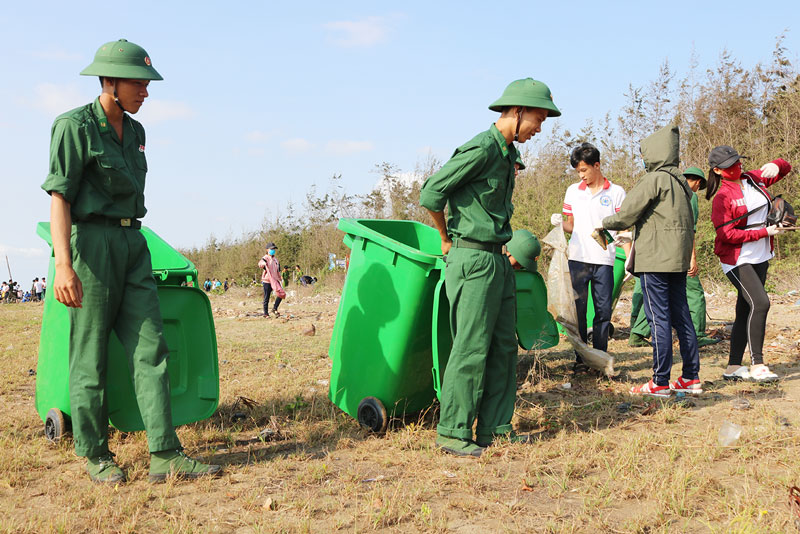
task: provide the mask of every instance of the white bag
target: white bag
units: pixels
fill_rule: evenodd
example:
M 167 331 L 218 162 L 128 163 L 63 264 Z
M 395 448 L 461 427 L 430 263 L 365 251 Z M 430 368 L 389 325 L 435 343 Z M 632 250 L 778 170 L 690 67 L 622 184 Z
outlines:
M 548 311 L 552 314 L 565 330 L 567 338 L 573 346 L 574 350 L 580 354 L 584 362 L 589 366 L 602 372 L 609 377 L 615 376 L 614 365 L 614 358 L 605 352 L 588 346 L 580 340 L 577 323 L 577 312 L 575 304 L 576 296 L 572 286 L 567 255 L 567 242 L 560 222 L 542 241 L 553 248 L 553 253 L 548 271 L 547 283 L 548 301 Z

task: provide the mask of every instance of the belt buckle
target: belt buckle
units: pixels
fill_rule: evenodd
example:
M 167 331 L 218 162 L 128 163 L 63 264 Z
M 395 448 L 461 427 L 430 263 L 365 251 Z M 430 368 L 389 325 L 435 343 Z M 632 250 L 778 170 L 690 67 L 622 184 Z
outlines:
M 131 225 L 131 219 L 129 218 L 124 218 L 120 219 L 120 226 L 125 227 L 130 227 Z

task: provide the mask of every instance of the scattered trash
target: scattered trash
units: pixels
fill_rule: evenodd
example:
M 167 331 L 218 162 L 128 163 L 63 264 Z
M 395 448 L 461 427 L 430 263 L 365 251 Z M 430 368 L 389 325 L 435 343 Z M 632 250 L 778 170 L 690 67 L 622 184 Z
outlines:
M 234 423 L 244 420 L 248 417 L 245 413 L 241 412 L 237 412 L 231 415 L 231 421 Z
M 363 483 L 368 483 L 377 482 L 382 480 L 386 478 L 385 475 L 378 475 L 378 476 L 371 478 L 367 478 L 362 480 Z
M 36 371 L 33 369 L 29 369 L 28 372 L 28 376 L 34 376 L 36 375 Z
M 746 410 L 751 408 L 751 404 L 746 398 L 737 397 L 731 401 L 731 405 L 733 409 L 742 410 Z
M 786 417 L 780 416 L 776 416 L 775 419 L 776 424 L 785 428 L 787 428 L 791 426 L 791 422 Z
M 572 386 L 571 387 L 571 383 L 567 382 L 569 383 L 564 383 L 560 385 L 561 389 L 566 390 L 570 390 Z
M 448 478 L 456 478 L 456 474 L 448 471 L 444 471 L 444 475 Z
M 797 300 L 794 304 L 795 307 L 800 307 L 800 300 Z
M 718 436 L 718 442 L 720 446 L 726 447 L 734 445 L 740 437 L 742 432 L 742 427 L 734 423 L 728 421 L 724 421 L 721 427 Z
M 310 328 L 302 333 L 305 336 L 314 336 L 316 331 L 316 328 L 314 324 L 311 324 Z
M 787 292 L 787 295 L 790 296 L 798 295 L 800 292 L 800 291 L 796 290 L 791 290 Z
M 325 379 L 319 379 L 321 380 L 317 380 L 316 383 L 321 386 L 328 386 L 329 384 L 329 380 Z
M 676 392 L 675 397 L 677 399 L 684 399 L 686 396 L 685 392 L 679 391 L 680 392 Z
M 263 505 L 263 509 L 272 511 L 277 510 L 278 506 L 277 500 L 276 500 L 271 497 L 267 497 Z
M 623 402 L 619 404 L 618 404 L 616 408 L 617 412 L 620 413 L 625 413 L 629 412 L 632 406 L 633 405 L 629 402 Z
M 260 440 L 265 442 L 269 441 L 273 441 L 279 438 L 279 432 L 272 428 L 266 428 L 259 432 L 257 438 Z

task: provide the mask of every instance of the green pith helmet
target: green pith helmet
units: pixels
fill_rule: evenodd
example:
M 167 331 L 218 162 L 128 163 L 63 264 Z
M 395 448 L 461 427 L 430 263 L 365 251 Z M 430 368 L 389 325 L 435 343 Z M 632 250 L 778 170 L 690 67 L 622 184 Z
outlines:
M 548 86 L 542 82 L 530 78 L 526 78 L 515 81 L 508 85 L 501 97 L 488 107 L 490 110 L 500 112 L 504 107 L 519 106 L 533 108 L 540 108 L 548 111 L 548 117 L 557 117 L 561 115 L 560 110 L 555 106 L 551 92 Z
M 541 246 L 538 239 L 532 233 L 526 229 L 519 229 L 513 232 L 512 238 L 506 245 L 509 253 L 528 271 L 533 272 L 537 272 L 537 265 L 536 258 L 541 254 Z
M 96 53 L 93 62 L 79 74 L 90 76 L 100 76 L 112 78 L 121 78 L 147 80 L 163 80 L 162 76 L 153 68 L 151 61 L 146 51 L 141 47 L 124 39 L 107 43 L 101 46 Z
M 703 170 L 697 167 L 688 167 L 682 174 L 688 179 L 699 179 L 700 183 L 699 189 L 701 190 L 706 188 L 707 182 L 706 177 Z

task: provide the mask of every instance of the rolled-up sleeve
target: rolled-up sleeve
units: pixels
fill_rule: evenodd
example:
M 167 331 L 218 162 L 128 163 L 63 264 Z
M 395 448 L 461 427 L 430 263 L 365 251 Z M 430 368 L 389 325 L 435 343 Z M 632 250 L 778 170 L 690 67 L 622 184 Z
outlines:
M 420 192 L 420 204 L 430 211 L 439 212 L 443 210 L 451 193 L 477 177 L 487 161 L 488 155 L 486 149 L 480 146 L 473 146 L 465 149 L 459 148 L 453 156 L 442 168 L 427 179 Z
M 52 129 L 50 150 L 49 173 L 41 188 L 49 193 L 55 192 L 62 195 L 71 205 L 77 196 L 83 176 L 85 148 L 86 142 L 80 126 L 77 122 L 68 118 L 62 118 L 55 122 Z

